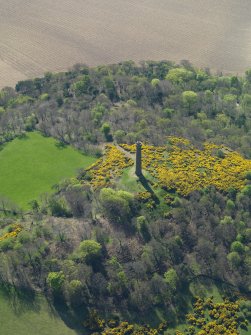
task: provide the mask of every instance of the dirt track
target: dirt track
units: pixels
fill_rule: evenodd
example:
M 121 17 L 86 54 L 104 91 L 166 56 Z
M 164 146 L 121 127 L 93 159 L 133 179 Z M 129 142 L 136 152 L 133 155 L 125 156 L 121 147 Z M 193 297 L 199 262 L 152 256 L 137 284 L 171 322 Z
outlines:
M 47 71 L 57 71 L 64 70 L 76 63 L 82 62 L 91 65 L 106 64 L 131 59 L 135 60 L 148 59 L 160 60 L 167 59 L 178 61 L 182 59 L 188 59 L 197 65 L 227 72 L 242 73 L 251 65 L 251 0 L 112 0 L 0 0 L 0 87 L 15 84 L 17 80 L 38 76 Z

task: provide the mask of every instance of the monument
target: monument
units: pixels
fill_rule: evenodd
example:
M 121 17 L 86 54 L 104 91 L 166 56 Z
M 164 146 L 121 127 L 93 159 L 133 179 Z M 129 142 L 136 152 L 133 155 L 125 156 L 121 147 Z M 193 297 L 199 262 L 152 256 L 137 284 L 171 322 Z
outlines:
M 142 176 L 142 143 L 139 141 L 137 141 L 136 144 L 136 170 L 135 172 L 138 177 Z

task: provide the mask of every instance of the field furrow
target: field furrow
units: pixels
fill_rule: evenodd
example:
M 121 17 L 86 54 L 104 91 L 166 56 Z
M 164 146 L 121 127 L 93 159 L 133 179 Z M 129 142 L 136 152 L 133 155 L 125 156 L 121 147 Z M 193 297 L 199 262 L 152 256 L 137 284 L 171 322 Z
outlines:
M 129 59 L 137 61 L 143 59 L 170 59 L 178 62 L 182 59 L 188 59 L 196 65 L 226 72 L 243 73 L 251 64 L 251 24 L 249 16 L 251 5 L 250 0 L 244 0 L 240 3 L 234 0 L 211 1 L 197 0 L 115 0 L 100 1 L 96 0 L 87 0 L 83 1 L 71 0 L 40 1 L 36 0 L 12 0 L 8 1 L 0 0 L 0 87 L 7 85 L 14 85 L 17 80 L 41 75 L 47 71 L 58 71 L 65 70 L 75 63 L 85 63 L 92 66 L 116 62 Z

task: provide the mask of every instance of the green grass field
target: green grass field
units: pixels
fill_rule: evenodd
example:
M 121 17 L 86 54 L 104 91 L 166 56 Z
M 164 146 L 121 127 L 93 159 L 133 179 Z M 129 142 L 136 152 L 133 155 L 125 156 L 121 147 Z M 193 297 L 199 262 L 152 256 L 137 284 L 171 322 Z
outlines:
M 95 161 L 94 157 L 84 155 L 69 146 L 61 147 L 56 140 L 52 138 L 44 137 L 36 132 L 29 133 L 23 138 L 16 139 L 6 145 L 0 152 L 0 196 L 4 196 L 26 210 L 30 201 L 38 198 L 40 194 L 47 192 L 51 192 L 51 187 L 63 179 L 69 177 L 76 175 L 78 169 L 86 167 Z
M 32 301 L 22 300 L 15 296 L 6 296 L 4 290 L 0 289 L 0 313 L 1 317 L 0 322 L 0 334 L 7 335 L 17 334 L 20 335 L 75 335 L 79 333 L 69 328 L 59 316 L 55 310 L 49 305 L 44 297 L 38 295 L 33 298 Z

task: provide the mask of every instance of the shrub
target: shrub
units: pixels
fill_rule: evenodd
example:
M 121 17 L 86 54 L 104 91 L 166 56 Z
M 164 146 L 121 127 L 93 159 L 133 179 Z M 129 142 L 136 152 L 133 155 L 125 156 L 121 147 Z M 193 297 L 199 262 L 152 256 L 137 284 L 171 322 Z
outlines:
M 231 245 L 231 251 L 234 252 L 243 253 L 245 252 L 245 248 L 243 244 L 242 243 L 238 241 L 234 241 Z
M 241 262 L 241 258 L 239 254 L 240 253 L 234 252 L 230 252 L 227 256 L 227 258 L 229 262 L 233 267 L 237 267 L 240 266 Z
M 101 244 L 97 242 L 94 240 L 85 240 L 80 243 L 77 253 L 78 257 L 82 258 L 83 259 L 88 262 L 92 262 L 98 259 L 101 255 L 101 248 L 102 250 Z
M 120 224 L 128 222 L 130 220 L 133 213 L 132 209 L 133 209 L 133 198 L 132 194 L 129 193 L 124 191 L 116 191 L 110 188 L 105 188 L 101 190 L 100 195 L 100 199 L 103 210 L 110 220 L 114 222 L 118 222 Z
M 58 293 L 62 288 L 65 281 L 65 276 L 62 271 L 58 271 L 60 272 L 50 272 L 47 277 L 47 283 L 51 289 L 52 289 L 54 293 Z
M 164 280 L 168 285 L 171 290 L 174 291 L 176 290 L 178 282 L 178 276 L 176 270 L 172 268 L 173 269 L 170 269 L 164 273 Z

